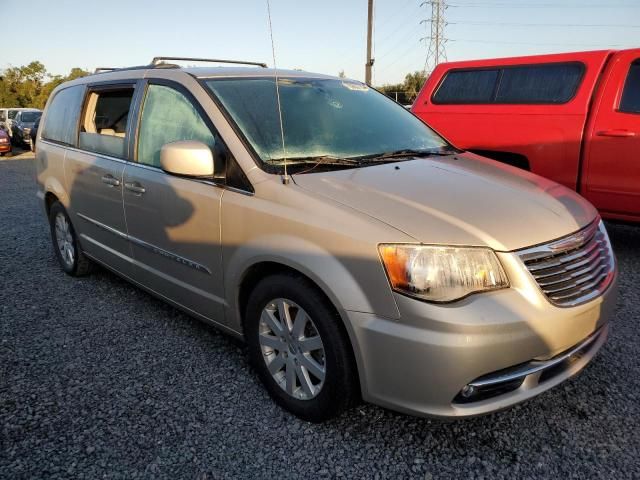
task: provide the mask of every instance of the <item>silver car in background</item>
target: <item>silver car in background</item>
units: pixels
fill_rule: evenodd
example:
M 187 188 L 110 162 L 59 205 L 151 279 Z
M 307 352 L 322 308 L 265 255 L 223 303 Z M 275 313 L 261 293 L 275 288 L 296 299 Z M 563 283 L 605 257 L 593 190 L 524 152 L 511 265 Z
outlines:
M 304 420 L 321 421 L 333 417 L 361 399 L 409 414 L 452 418 L 486 414 L 533 397 L 574 375 L 590 362 L 607 337 L 608 322 L 616 301 L 616 263 L 606 231 L 595 209 L 575 192 L 541 177 L 456 149 L 406 109 L 360 82 L 299 71 L 274 71 L 255 64 L 249 67 L 181 68 L 162 57 L 147 65 L 92 75 L 60 85 L 49 99 L 37 136 L 37 191 L 50 224 L 53 246 L 63 269 L 71 275 L 87 274 L 94 261 L 197 318 L 245 340 L 254 369 L 275 401 Z

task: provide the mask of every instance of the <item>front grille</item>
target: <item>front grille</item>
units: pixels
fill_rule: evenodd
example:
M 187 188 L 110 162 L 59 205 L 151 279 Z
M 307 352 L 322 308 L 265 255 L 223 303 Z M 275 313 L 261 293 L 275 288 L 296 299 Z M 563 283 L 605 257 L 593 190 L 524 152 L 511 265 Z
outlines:
M 584 303 L 600 295 L 609 285 L 613 279 L 615 268 L 615 261 L 606 231 L 602 222 L 598 221 L 576 233 L 548 244 L 519 251 L 518 254 L 550 302 L 558 306 L 569 307 Z

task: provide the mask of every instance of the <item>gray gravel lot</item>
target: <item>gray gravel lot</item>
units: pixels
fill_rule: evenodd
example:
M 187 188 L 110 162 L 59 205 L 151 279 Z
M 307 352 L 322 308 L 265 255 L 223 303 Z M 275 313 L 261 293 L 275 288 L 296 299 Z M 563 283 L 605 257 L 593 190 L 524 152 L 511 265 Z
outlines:
M 594 362 L 579 376 L 525 404 L 491 416 L 449 423 L 415 418 L 364 405 L 325 425 L 307 424 L 283 412 L 272 403 L 249 368 L 242 347 L 214 329 L 203 325 L 103 270 L 78 281 L 63 274 L 54 257 L 45 220 L 35 196 L 33 159 L 26 155 L 0 162 L 0 478 L 199 478 L 407 478 L 640 478 L 640 227 L 608 226 L 620 263 L 620 298 L 609 341 Z

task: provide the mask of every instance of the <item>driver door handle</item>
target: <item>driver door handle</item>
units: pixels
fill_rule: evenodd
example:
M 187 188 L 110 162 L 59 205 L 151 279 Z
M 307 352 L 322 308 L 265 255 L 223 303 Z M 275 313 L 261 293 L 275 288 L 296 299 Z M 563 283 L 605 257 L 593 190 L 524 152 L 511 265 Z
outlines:
M 635 137 L 637 133 L 632 131 L 621 129 L 613 129 L 611 130 L 598 131 L 597 134 L 598 136 L 615 137 L 622 138 Z
M 102 182 L 110 186 L 111 187 L 116 187 L 120 185 L 120 181 L 108 173 L 107 175 L 102 176 L 101 181 L 102 179 Z
M 136 182 L 125 182 L 125 185 L 124 183 L 125 188 L 133 192 L 137 195 L 139 196 L 145 193 L 147 191 L 146 190 L 140 183 Z

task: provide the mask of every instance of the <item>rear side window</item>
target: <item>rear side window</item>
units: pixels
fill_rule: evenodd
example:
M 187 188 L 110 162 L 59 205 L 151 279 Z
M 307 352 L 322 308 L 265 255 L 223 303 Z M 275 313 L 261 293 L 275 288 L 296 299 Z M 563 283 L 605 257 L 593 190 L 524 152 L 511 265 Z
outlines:
M 640 59 L 633 61 L 630 67 L 625 84 L 619 110 L 623 112 L 632 113 L 640 113 Z
M 6 121 L 6 111 L 4 110 L 0 110 L 0 122 Z
M 573 62 L 508 67 L 489 69 L 453 70 L 447 74 L 433 97 L 433 102 L 437 104 L 561 104 L 570 101 L 577 92 L 584 73 L 584 64 Z
M 509 103 L 513 104 L 524 103 L 566 103 L 574 96 L 578 88 L 584 69 L 584 65 L 577 63 L 569 64 L 553 64 L 507 68 L 503 70 L 496 96 L 495 103 Z
M 134 89 L 131 85 L 126 87 L 111 87 L 104 89 L 90 90 L 86 98 L 84 112 L 82 119 L 79 141 L 79 147 L 84 150 L 120 158 L 124 158 L 126 154 L 126 134 Z
M 500 71 L 496 69 L 492 70 L 480 70 L 452 71 L 448 73 L 434 96 L 434 103 L 444 104 L 451 103 L 489 103 L 492 101 L 498 76 Z
M 54 97 L 48 107 L 46 116 L 42 132 L 42 138 L 45 139 L 69 145 L 75 145 L 77 133 L 77 127 L 84 88 L 83 86 L 74 86 L 59 91 Z

